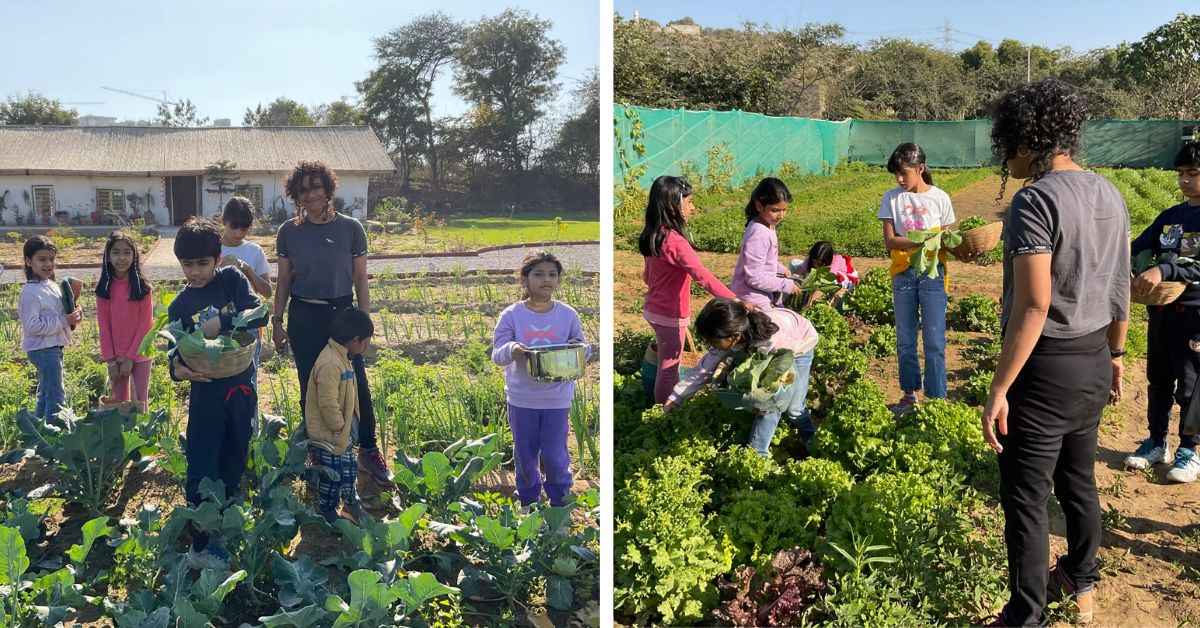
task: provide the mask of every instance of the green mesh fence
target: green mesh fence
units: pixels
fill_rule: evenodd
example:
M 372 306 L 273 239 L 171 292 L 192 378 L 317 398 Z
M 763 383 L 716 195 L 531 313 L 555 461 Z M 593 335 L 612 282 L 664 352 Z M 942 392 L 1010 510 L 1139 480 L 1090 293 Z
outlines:
M 803 173 L 820 172 L 844 161 L 858 161 L 882 166 L 899 143 L 916 142 L 924 148 L 931 167 L 975 167 L 993 164 L 990 141 L 991 120 L 939 121 L 881 121 L 853 120 L 841 122 L 789 117 L 770 117 L 755 113 L 675 110 L 628 107 L 641 122 L 644 134 L 640 141 L 645 147 L 644 157 L 638 157 L 632 149 L 631 131 L 634 119 L 626 116 L 626 106 L 615 106 L 617 140 L 614 145 L 616 176 L 621 177 L 621 149 L 634 164 L 647 166 L 640 181 L 645 188 L 660 174 L 682 174 L 688 165 L 703 174 L 709 163 L 709 150 L 724 143 L 724 153 L 730 156 L 734 185 L 762 173 L 775 172 L 786 161 Z M 1096 120 L 1085 123 L 1083 139 L 1083 162 L 1091 166 L 1172 167 L 1174 157 L 1184 139 L 1200 139 L 1200 121 L 1162 120 Z

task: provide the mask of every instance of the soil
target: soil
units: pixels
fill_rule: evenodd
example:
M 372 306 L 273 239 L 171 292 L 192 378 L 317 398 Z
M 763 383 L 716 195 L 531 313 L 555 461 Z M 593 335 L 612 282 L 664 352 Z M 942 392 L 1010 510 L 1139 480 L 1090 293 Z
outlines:
M 1101 425 L 1095 472 L 1102 510 L 1114 513 L 1105 518 L 1125 520 L 1114 529 L 1106 526 L 1099 553 L 1102 577 L 1097 586 L 1098 604 L 1094 626 L 1180 626 L 1200 621 L 1200 505 L 1196 485 L 1168 483 L 1165 478 L 1169 465 L 1162 465 L 1149 472 L 1124 471 L 1123 460 L 1146 435 L 1146 365 L 1143 359 L 1127 358 L 1124 380 L 1125 393 L 1121 403 L 1107 411 Z M 641 315 L 645 287 L 641 279 L 642 259 L 636 252 L 614 251 L 614 333 L 624 330 L 649 331 Z M 976 293 L 999 299 L 1002 274 L 999 264 L 985 267 L 953 262 L 949 269 L 949 293 L 953 299 Z M 974 214 L 996 219 L 999 211 L 993 201 L 999 188 L 999 177 L 988 178 L 951 197 L 959 220 Z M 964 361 L 959 352 L 981 334 L 950 332 L 947 339 L 948 397 L 962 398 L 962 386 L 973 365 Z M 895 356 L 872 360 L 868 376 L 883 388 L 886 398 L 899 400 L 898 368 Z M 1065 522 L 1056 501 L 1051 499 L 1051 558 L 1066 552 Z M 700 253 L 703 264 L 724 281 L 730 281 L 737 255 Z M 859 272 L 887 265 L 886 259 L 854 259 Z M 711 297 L 692 295 L 692 313 L 698 312 Z M 1011 184 L 1006 192 L 1005 206 L 1017 188 Z M 1173 449 L 1179 442 L 1173 434 L 1169 441 Z

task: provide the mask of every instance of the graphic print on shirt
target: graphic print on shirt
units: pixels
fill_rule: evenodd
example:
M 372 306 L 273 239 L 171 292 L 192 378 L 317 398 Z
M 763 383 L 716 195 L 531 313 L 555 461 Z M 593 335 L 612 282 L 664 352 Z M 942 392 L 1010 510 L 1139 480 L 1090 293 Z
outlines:
M 1180 242 L 1180 249 L 1179 254 L 1183 257 L 1194 258 L 1200 255 L 1200 232 L 1184 232 L 1181 237 Z
M 930 213 L 923 203 L 918 201 L 915 197 L 907 196 L 904 200 L 904 205 L 901 211 L 901 218 L 905 231 L 922 230 L 926 230 L 927 218 Z
M 1183 234 L 1183 226 L 1180 224 L 1174 224 L 1172 225 L 1164 225 L 1159 240 L 1160 248 L 1164 250 L 1171 250 L 1177 248 L 1180 244 Z
M 527 346 L 560 344 L 557 341 L 557 335 L 553 330 L 553 325 L 548 323 L 541 327 L 530 322 L 525 333 L 526 341 Z

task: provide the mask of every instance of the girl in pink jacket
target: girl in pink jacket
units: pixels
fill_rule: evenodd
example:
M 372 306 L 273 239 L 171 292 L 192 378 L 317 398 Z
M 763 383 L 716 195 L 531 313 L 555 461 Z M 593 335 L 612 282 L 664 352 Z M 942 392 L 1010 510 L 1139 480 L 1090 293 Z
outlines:
M 140 268 L 140 255 L 135 240 L 128 234 L 119 230 L 110 234 L 104 250 L 102 272 L 95 289 L 102 360 L 107 364 L 112 388 L 112 401 L 121 402 L 130 401 L 132 380 L 132 399 L 143 412 L 147 410 L 149 385 L 152 363 L 152 359 L 138 353 L 141 341 L 153 324 L 153 301 L 150 284 L 144 277 Z
M 639 248 L 645 260 L 643 278 L 647 286 L 643 316 L 655 331 L 658 361 L 654 392 L 655 403 L 664 403 L 679 379 L 678 369 L 687 328 L 690 323 L 690 289 L 692 280 L 698 281 L 712 296 L 734 299 L 735 295 L 704 266 L 685 234 L 687 217 L 695 211 L 692 199 L 693 189 L 682 177 L 660 176 L 652 183 L 645 215 L 645 225 L 639 239 Z

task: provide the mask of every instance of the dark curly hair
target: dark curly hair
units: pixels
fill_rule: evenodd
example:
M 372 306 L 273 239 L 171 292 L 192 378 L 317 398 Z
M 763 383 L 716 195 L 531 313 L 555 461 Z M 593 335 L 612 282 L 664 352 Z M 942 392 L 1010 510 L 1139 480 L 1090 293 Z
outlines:
M 1195 168 L 1200 167 L 1200 141 L 1188 141 L 1183 144 L 1177 153 L 1174 160 L 1174 167 L 1178 169 L 1181 168 Z
M 764 313 L 757 310 L 751 311 L 741 302 L 723 298 L 715 298 L 707 303 L 696 318 L 695 325 L 697 333 L 707 342 L 711 344 L 715 341 L 741 334 L 741 342 L 746 348 L 753 349 L 768 346 L 773 335 L 779 331 L 779 327 Z
M 1040 81 L 1021 86 L 1005 94 L 994 104 L 992 113 L 993 125 L 991 133 L 992 149 L 1001 166 L 1002 185 L 998 199 L 1002 198 L 1009 175 L 1007 160 L 1016 156 L 1020 148 L 1027 148 L 1033 155 L 1031 166 L 1032 180 L 1036 180 L 1049 171 L 1052 159 L 1059 154 L 1073 155 L 1078 152 L 1082 127 L 1087 112 L 1085 99 L 1068 84 L 1058 79 L 1048 78 Z
M 296 205 L 296 214 L 295 221 L 298 225 L 304 221 L 305 212 L 300 201 L 303 192 L 302 188 L 306 180 L 311 176 L 319 177 L 323 187 L 330 199 L 330 203 L 326 211 L 332 211 L 334 194 L 337 187 L 338 180 L 334 170 L 321 161 L 300 161 L 285 181 L 285 193 Z

